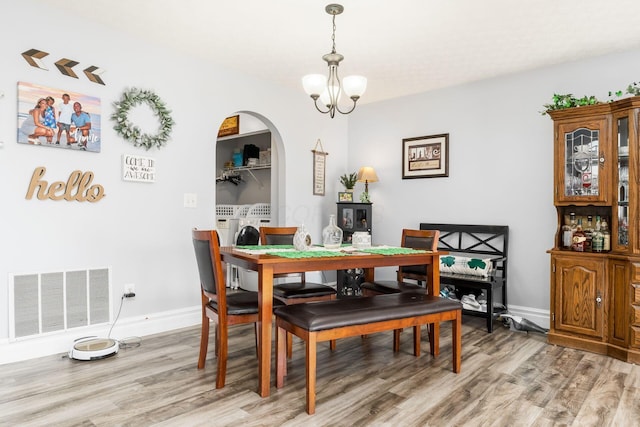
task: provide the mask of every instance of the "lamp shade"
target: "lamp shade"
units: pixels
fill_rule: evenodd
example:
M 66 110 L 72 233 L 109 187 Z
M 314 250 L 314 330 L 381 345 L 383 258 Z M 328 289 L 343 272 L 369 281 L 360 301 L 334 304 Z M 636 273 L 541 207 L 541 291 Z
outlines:
M 354 76 L 348 76 L 343 79 L 343 87 L 346 94 L 350 97 L 361 97 L 364 93 L 366 89 L 367 83 L 367 79 L 362 76 L 352 75 Z
M 304 90 L 309 95 L 315 95 L 319 96 L 326 90 L 327 84 L 327 77 L 320 74 L 310 74 L 303 77 L 302 81 Z
M 357 181 L 360 182 L 378 182 L 378 178 L 376 173 L 373 167 L 367 166 L 363 167 L 361 167 L 358 173 L 357 177 Z

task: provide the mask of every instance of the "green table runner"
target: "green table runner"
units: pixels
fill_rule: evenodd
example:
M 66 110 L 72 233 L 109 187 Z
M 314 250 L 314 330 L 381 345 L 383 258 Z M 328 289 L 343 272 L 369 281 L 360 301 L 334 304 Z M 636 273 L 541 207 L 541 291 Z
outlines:
M 410 248 L 395 247 L 393 248 L 376 248 L 372 247 L 372 248 L 361 249 L 358 251 L 367 253 L 383 255 L 390 255 L 411 254 L 426 253 L 431 251 L 422 250 L 418 250 Z
M 253 250 L 259 250 L 280 249 L 292 249 L 295 247 L 292 245 L 248 245 L 244 246 L 238 246 L 236 247 L 240 249 Z
M 350 252 L 323 250 L 313 250 L 309 251 L 274 252 L 267 251 L 265 254 L 293 259 L 304 258 L 327 257 L 337 257 L 350 255 Z M 381 255 L 390 255 L 411 254 L 426 253 L 429 251 L 407 248 L 395 247 L 391 248 L 387 247 L 388 248 L 369 248 L 357 250 L 353 252 L 367 253 Z
M 411 254 L 426 253 L 430 251 L 399 247 L 376 247 L 357 249 L 350 251 L 326 250 L 318 249 L 322 246 L 316 246 L 317 249 L 305 251 L 298 251 L 294 249 L 293 245 L 252 245 L 248 246 L 238 246 L 237 249 L 254 250 L 259 250 L 268 255 L 277 256 L 292 259 L 308 258 L 327 257 L 338 257 L 347 256 L 353 253 L 366 253 L 380 255 L 392 255 Z
M 336 251 L 320 250 L 315 250 L 313 251 L 303 251 L 281 252 L 266 252 L 267 255 L 271 255 L 293 259 L 305 258 L 328 257 L 337 257 L 348 256 L 349 254 L 345 252 Z

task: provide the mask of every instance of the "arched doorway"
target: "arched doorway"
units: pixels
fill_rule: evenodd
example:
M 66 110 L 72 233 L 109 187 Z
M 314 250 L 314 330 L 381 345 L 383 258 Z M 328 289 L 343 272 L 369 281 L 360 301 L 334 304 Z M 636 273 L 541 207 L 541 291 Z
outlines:
M 279 225 L 284 223 L 284 212 L 285 178 L 285 168 L 284 147 L 281 136 L 271 121 L 259 113 L 248 111 L 239 111 L 230 116 L 238 116 L 238 133 L 233 135 L 218 137 L 216 143 L 216 223 L 222 238 L 226 233 L 222 228 L 230 226 L 223 220 L 237 214 L 231 210 L 238 209 L 243 206 L 265 204 L 270 204 L 270 224 Z M 232 234 L 237 225 L 231 224 Z

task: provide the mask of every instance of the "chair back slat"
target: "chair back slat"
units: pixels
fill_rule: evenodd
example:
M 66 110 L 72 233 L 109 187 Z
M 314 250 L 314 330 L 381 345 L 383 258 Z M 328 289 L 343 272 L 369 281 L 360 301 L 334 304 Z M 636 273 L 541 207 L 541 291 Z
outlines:
M 294 237 L 298 227 L 260 227 L 260 241 L 262 245 L 292 245 Z M 299 278 L 301 283 L 305 283 L 306 279 L 306 275 L 303 271 L 299 273 L 291 273 L 277 274 L 275 277 L 281 278 L 294 276 Z
M 202 292 L 210 298 L 214 298 L 218 301 L 218 305 L 221 312 L 226 312 L 226 288 L 220 253 L 219 237 L 217 231 L 213 230 L 202 230 L 192 229 L 192 237 L 196 258 Z
M 293 243 L 294 236 L 297 230 L 297 227 L 260 227 L 260 241 L 262 245 L 292 245 Z
M 403 229 L 401 246 L 409 248 L 436 251 L 438 247 L 439 235 L 439 230 L 417 230 Z
M 437 251 L 439 238 L 439 230 L 421 230 L 403 229 L 402 234 L 401 246 L 409 248 L 433 251 Z M 398 271 L 398 280 L 401 281 L 403 277 L 415 279 L 419 281 L 427 281 L 427 268 L 423 265 L 415 265 L 409 266 L 400 267 Z

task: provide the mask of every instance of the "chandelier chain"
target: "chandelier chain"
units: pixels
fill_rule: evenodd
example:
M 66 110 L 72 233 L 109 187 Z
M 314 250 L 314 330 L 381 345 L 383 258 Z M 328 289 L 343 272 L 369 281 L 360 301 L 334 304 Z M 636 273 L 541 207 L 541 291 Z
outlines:
M 336 19 L 336 14 L 333 14 L 333 19 L 332 17 L 333 24 L 332 43 L 332 53 L 335 54 L 336 52 L 336 45 L 335 41 L 336 25 L 335 21 Z

